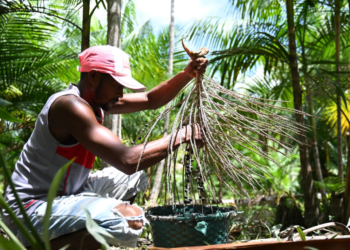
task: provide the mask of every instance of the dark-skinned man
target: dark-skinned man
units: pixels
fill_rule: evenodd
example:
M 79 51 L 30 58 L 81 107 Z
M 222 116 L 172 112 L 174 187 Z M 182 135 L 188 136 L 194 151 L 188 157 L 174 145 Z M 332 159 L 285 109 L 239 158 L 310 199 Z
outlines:
M 94 46 L 79 54 L 81 78 L 77 86 L 72 84 L 65 90 L 51 96 L 39 115 L 33 133 L 23 149 L 12 176 L 12 180 L 34 227 L 41 235 L 46 205 L 46 196 L 52 180 L 59 169 L 71 159 L 76 158 L 66 172 L 60 184 L 58 195 L 53 203 L 50 225 L 50 234 L 53 248 L 63 246 L 67 243 L 71 244 L 70 249 L 78 249 L 81 240 L 74 240 L 86 233 L 85 226 L 86 215 L 82 207 L 86 208 L 98 225 L 114 236 L 120 245 L 134 248 L 145 221 L 143 210 L 136 205 L 129 204 L 139 192 L 146 189 L 148 185 L 147 179 L 143 170 L 166 158 L 169 136 L 147 143 L 139 168 L 137 173 L 136 168 L 144 145 L 128 147 L 123 144 L 120 139 L 102 124 L 103 116 L 107 114 L 124 114 L 161 107 L 173 99 L 182 88 L 198 74 L 204 74 L 208 61 L 204 58 L 189 62 L 185 69 L 175 76 L 147 92 L 127 94 L 123 95 L 123 89 L 128 88 L 135 91 L 145 91 L 145 87 L 131 77 L 131 73 L 128 55 L 120 49 L 110 46 Z M 200 147 L 202 145 L 201 129 L 197 126 L 187 126 L 177 131 L 174 143 L 175 149 L 181 143 L 188 143 L 192 135 Z M 14 224 L 6 212 L 3 218 L 5 222 L 25 246 L 30 245 Z M 90 173 L 96 156 L 109 163 L 112 167 Z M 6 199 L 18 217 L 22 217 L 12 191 L 8 188 L 6 194 Z M 88 236 L 84 249 L 95 249 L 100 245 Z

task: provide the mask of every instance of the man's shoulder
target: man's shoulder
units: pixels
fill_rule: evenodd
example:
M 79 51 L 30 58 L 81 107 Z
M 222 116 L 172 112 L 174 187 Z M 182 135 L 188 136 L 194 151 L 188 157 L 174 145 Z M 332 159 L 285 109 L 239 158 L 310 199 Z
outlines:
M 59 97 L 55 100 L 51 106 L 49 111 L 51 115 L 60 117 L 61 116 L 68 117 L 71 115 L 78 116 L 78 117 L 82 115 L 85 116 L 93 115 L 93 112 L 91 107 L 86 101 L 79 97 L 75 95 L 64 95 Z
M 53 108 L 68 110 L 73 110 L 77 108 L 87 108 L 91 109 L 91 107 L 86 101 L 79 97 L 75 95 L 71 94 L 67 95 L 65 95 L 57 97 L 57 98 L 50 107 Z

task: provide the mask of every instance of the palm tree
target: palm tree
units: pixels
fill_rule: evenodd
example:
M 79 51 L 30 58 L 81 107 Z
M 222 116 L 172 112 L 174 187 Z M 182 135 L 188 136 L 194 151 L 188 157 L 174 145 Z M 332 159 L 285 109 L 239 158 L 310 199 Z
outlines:
M 305 224 L 309 226 L 310 224 L 314 224 L 313 218 L 318 217 L 319 211 L 318 204 L 313 182 L 312 171 L 311 166 L 309 161 L 309 157 L 306 145 L 306 141 L 304 135 L 299 136 L 299 141 L 302 143 L 299 147 L 301 167 L 301 172 L 303 177 L 303 181 L 305 210 Z M 299 110 L 303 110 L 302 103 L 302 91 L 300 83 L 299 74 L 296 46 L 295 36 L 294 15 L 294 5 L 293 0 L 286 0 L 287 23 L 288 25 L 289 47 L 289 63 L 292 77 L 292 81 L 294 98 L 294 105 L 295 109 Z M 296 121 L 302 124 L 303 122 L 303 116 L 296 113 Z
M 64 42 L 57 41 L 54 37 L 58 36 L 60 32 L 60 25 L 65 19 L 64 13 L 61 13 L 53 8 L 48 11 L 42 5 L 40 8 L 33 3 L 32 8 L 28 9 L 26 5 L 13 1 L 11 2 L 1 2 L 0 21 L 0 91 L 2 107 L 12 114 L 22 119 L 22 123 L 5 122 L 3 119 L 0 123 L 0 143 L 1 147 L 6 149 L 6 159 L 13 167 L 24 144 L 28 139 L 34 126 L 36 118 L 49 96 L 65 87 L 69 83 L 78 79 L 78 74 L 74 69 L 77 64 L 77 52 Z M 68 25 L 77 28 L 71 21 L 67 22 Z
M 324 68 L 334 64 L 329 58 L 332 48 L 330 40 L 332 32 L 325 31 L 321 24 L 308 21 L 309 26 L 305 26 L 303 16 L 307 10 L 321 8 L 323 3 L 318 4 L 314 2 L 296 1 L 298 23 L 294 26 L 294 5 L 287 1 L 285 5 L 279 1 L 252 1 L 238 0 L 232 2 L 235 7 L 252 19 L 243 22 L 218 19 L 207 19 L 195 23 L 188 32 L 190 37 L 200 43 L 205 44 L 214 51 L 212 59 L 212 76 L 217 72 L 221 72 L 221 83 L 227 87 L 232 87 L 236 81 L 239 71 L 243 73 L 258 63 L 262 63 L 266 73 L 274 72 L 288 63 L 291 69 L 295 108 L 302 109 L 302 94 L 299 76 L 296 45 L 295 36 L 297 31 L 300 44 L 305 54 L 309 55 L 311 59 L 302 56 L 298 58 L 303 64 L 303 82 L 315 82 L 324 89 L 320 82 L 325 76 L 329 77 L 333 73 Z M 308 225 L 312 219 L 317 216 L 318 206 L 313 185 L 312 172 L 306 148 L 301 144 L 300 157 L 302 169 L 303 187 L 305 193 L 306 221 Z M 315 163 L 318 180 L 322 182 L 320 164 Z M 305 28 L 309 37 L 307 42 L 301 40 Z M 308 71 L 306 60 L 314 66 Z M 316 10 L 311 13 L 310 18 L 314 18 L 317 12 Z M 303 122 L 303 117 L 296 116 L 298 122 Z M 266 4 L 271 8 L 263 9 L 258 9 Z M 318 18 L 326 16 L 319 14 Z M 316 139 L 314 132 L 312 138 Z M 316 162 L 319 157 L 315 155 Z M 310 119 L 311 124 L 315 123 Z M 310 54 L 310 50 L 315 51 Z M 322 66 L 317 69 L 317 65 Z M 286 51 L 289 46 L 289 52 Z
M 338 89 L 337 94 L 337 107 L 338 105 L 337 114 L 338 119 L 337 124 L 337 139 L 338 145 L 337 143 L 338 153 L 338 174 L 339 182 L 341 183 L 343 179 L 343 174 L 342 153 L 342 146 L 341 125 L 341 95 Z M 342 0 L 335 0 L 334 9 L 334 14 L 335 44 L 336 53 L 335 54 L 335 59 L 336 63 L 340 62 L 340 46 L 341 24 L 341 4 Z M 337 82 L 338 86 L 341 86 L 339 74 L 337 77 Z M 337 64 L 336 65 L 336 71 L 340 72 L 340 66 L 341 65 Z

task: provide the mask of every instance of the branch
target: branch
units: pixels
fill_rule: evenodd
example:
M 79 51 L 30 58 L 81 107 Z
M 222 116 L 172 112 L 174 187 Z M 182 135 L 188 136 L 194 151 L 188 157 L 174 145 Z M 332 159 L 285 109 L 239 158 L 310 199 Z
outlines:
M 89 18 L 90 20 L 92 16 L 95 11 L 99 5 L 103 0 L 100 0 L 95 6 L 94 8 L 91 12 L 89 16 Z

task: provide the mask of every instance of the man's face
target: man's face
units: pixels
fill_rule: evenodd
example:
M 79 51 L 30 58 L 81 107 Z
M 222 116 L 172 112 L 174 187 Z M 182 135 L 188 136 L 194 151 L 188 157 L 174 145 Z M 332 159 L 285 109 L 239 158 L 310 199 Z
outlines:
M 102 74 L 101 79 L 100 77 L 100 82 L 96 91 L 95 94 L 98 104 L 104 111 L 107 111 L 111 109 L 111 108 L 120 100 L 118 99 L 123 97 L 123 89 L 124 87 L 117 82 L 108 74 Z

